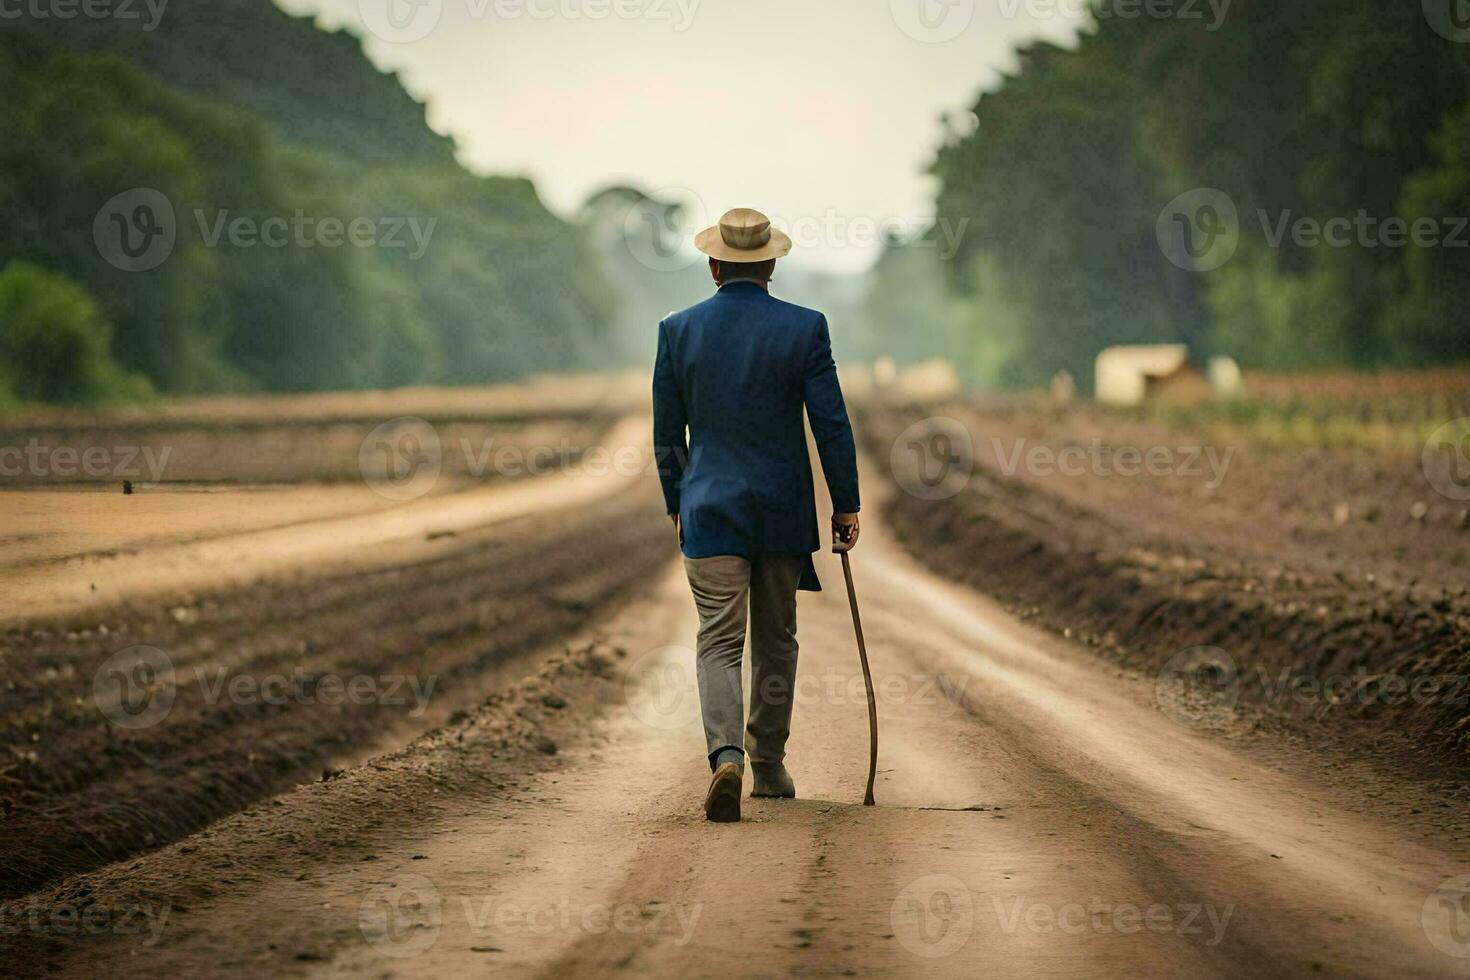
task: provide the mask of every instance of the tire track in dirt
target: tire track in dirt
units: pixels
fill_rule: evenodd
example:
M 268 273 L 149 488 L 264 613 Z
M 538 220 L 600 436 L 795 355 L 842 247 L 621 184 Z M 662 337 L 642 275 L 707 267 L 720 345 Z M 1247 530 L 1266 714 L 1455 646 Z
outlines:
M 1404 776 L 1439 782 L 1463 801 L 1470 724 L 1470 601 L 1393 565 L 1408 585 L 1390 586 L 1345 557 L 1329 569 L 1318 553 L 1267 537 L 1243 506 L 1262 501 L 1193 497 L 1185 506 L 1144 482 L 1119 480 L 1099 487 L 1094 501 L 1079 500 L 1078 490 L 1003 472 L 1005 462 L 982 458 L 979 435 L 987 431 L 986 419 L 960 405 L 942 409 L 965 420 L 976 441 L 975 471 L 958 493 L 936 501 L 905 493 L 891 494 L 885 515 L 908 551 L 937 574 L 984 591 L 1093 648 L 1102 657 L 1151 674 L 1187 650 L 1216 647 L 1231 658 L 1235 696 L 1251 721 L 1324 743 L 1346 743 Z M 930 417 L 934 409 L 914 407 L 866 412 L 867 444 L 889 478 L 890 448 L 906 425 Z M 1210 535 L 1197 534 L 1183 515 L 1208 505 Z M 1276 487 L 1271 498 L 1284 507 L 1296 491 Z M 1193 486 L 1182 476 L 1166 488 L 1177 493 Z
M 524 726 L 523 749 L 498 737 L 483 711 L 396 754 L 254 808 L 153 855 L 69 881 L 46 901 L 141 897 L 180 906 L 155 946 L 104 938 L 64 946 L 63 973 L 80 975 L 111 962 L 115 973 L 434 977 L 492 970 L 500 977 L 637 974 L 650 976 L 975 975 L 1304 976 L 1459 975 L 1461 962 L 1433 947 L 1423 908 L 1436 883 L 1466 861 L 1464 848 L 1418 840 L 1387 822 L 1348 813 L 1339 793 L 1297 773 L 1272 769 L 1164 717 L 1141 695 L 1142 685 L 1094 662 L 1084 650 L 1013 621 L 985 600 L 922 572 L 872 523 L 855 563 L 880 699 L 882 742 L 876 809 L 858 806 L 866 771 L 866 715 L 842 592 L 802 597 L 802 669 L 790 756 L 800 800 L 744 802 L 745 822 L 710 826 L 698 809 L 706 778 L 689 650 L 693 617 L 676 567 L 660 591 L 599 622 L 630 654 L 593 679 L 536 685 L 495 715 Z M 534 739 L 551 731 L 559 742 L 556 757 L 537 754 Z
M 745 802 L 747 821 L 733 829 L 703 824 L 698 818 L 700 772 L 672 756 L 664 766 L 682 776 L 650 796 L 664 802 L 646 809 L 658 828 L 629 835 L 638 853 L 614 890 L 587 900 L 611 908 L 643 908 L 653 901 L 685 910 L 692 930 L 587 930 L 558 956 L 519 976 L 604 975 L 630 969 L 652 976 L 904 976 L 920 971 L 949 977 L 1064 970 L 1224 976 L 1223 955 L 1180 934 L 1109 950 L 1082 938 L 1012 927 L 985 901 L 1060 906 L 1080 887 L 1174 907 L 1190 904 L 1192 890 L 1133 867 L 1135 855 L 1116 850 L 1117 832 L 1098 803 L 1042 762 L 1026 740 L 1009 740 L 946 697 L 920 694 L 932 677 L 910 609 L 893 609 L 871 577 L 860 581 L 880 685 L 903 693 L 881 702 L 883 732 L 877 809 L 861 807 L 866 720 L 844 602 L 835 592 L 802 603 L 803 670 L 819 678 L 820 697 L 797 707 L 792 761 L 801 800 Z M 521 887 L 543 905 L 552 903 L 558 886 Z M 1237 969 L 1255 958 L 1238 943 L 1228 957 Z M 946 890 L 959 884 L 967 905 L 945 905 Z M 1077 835 L 1078 812 L 1102 827 Z M 481 942 L 518 941 L 523 937 L 484 932 Z M 1064 850 L 1045 842 L 1063 833 L 1071 837 Z M 699 742 L 685 738 L 677 747 L 694 756 Z M 431 975 L 416 962 L 407 975 Z
M 1161 714 L 1149 680 L 1120 674 L 1081 647 L 1015 621 L 989 601 L 922 570 L 873 517 L 854 563 L 878 686 L 883 737 L 876 808 L 859 807 L 866 762 L 866 715 L 844 598 L 831 556 L 819 556 L 828 592 L 801 597 L 802 664 L 790 759 L 800 800 L 744 801 L 745 823 L 709 826 L 698 809 L 707 779 L 689 649 L 693 633 L 689 596 L 674 566 L 657 594 L 592 619 L 630 655 L 586 658 L 586 669 L 517 687 L 518 693 L 396 753 L 249 809 L 155 853 L 75 878 L 35 896 L 42 910 L 140 902 L 176 912 L 154 945 L 112 936 L 48 940 L 64 973 L 435 977 L 489 971 L 509 978 L 624 973 L 653 976 L 818 975 L 1460 976 L 1465 961 L 1446 954 L 1429 918 L 1434 887 L 1470 860 L 1466 847 L 1354 806 L 1362 787 L 1332 785 L 1309 755 L 1270 763 Z M 667 524 L 656 515 L 652 540 L 668 544 Z M 557 755 L 536 749 L 551 736 Z
M 107 635 L 78 636 L 66 626 L 9 628 L 2 637 L 13 665 L 0 680 L 0 706 L 12 752 L 0 783 L 5 821 L 0 831 L 0 879 L 4 895 L 20 895 L 44 883 L 158 846 L 377 745 L 422 730 L 483 697 L 486 671 L 584 626 L 598 611 L 634 590 L 668 554 L 652 487 L 639 489 L 574 511 L 537 515 L 460 536 L 449 554 L 399 567 L 305 581 L 274 582 L 208 595 L 173 610 L 139 604 L 88 619 L 112 623 Z M 166 651 L 173 667 L 173 706 L 160 723 L 133 731 L 112 726 L 92 698 L 93 677 L 112 653 L 140 643 Z M 324 684 L 328 678 L 371 680 L 369 698 L 329 697 Z

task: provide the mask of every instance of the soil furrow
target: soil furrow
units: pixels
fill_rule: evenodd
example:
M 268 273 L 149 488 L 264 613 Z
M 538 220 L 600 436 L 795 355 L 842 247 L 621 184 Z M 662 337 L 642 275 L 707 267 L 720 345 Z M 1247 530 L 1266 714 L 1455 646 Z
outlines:
M 60 645 L 55 641 L 78 632 L 77 623 L 25 624 L 7 631 L 6 642 L 41 668 L 6 680 L 4 696 L 26 706 L 5 714 L 11 752 L 0 802 L 7 818 L 0 836 L 0 894 L 21 895 L 45 882 L 166 843 L 262 797 L 319 774 L 323 766 L 381 740 L 390 730 L 405 736 L 485 697 L 477 677 L 509 658 L 546 646 L 584 626 L 598 609 L 642 584 L 668 555 L 657 509 L 645 488 L 572 513 L 539 515 L 471 535 L 458 552 L 428 562 L 312 583 L 263 583 L 249 589 L 207 596 L 186 607 L 200 611 L 180 622 L 166 610 L 132 615 L 137 606 L 90 618 L 120 625 Z M 133 731 L 112 726 L 92 698 L 92 676 L 110 653 L 141 642 L 178 654 L 173 706 L 159 723 Z M 328 677 L 364 681 L 369 697 L 328 697 L 318 686 Z M 43 649 L 31 656 L 24 645 L 32 636 Z

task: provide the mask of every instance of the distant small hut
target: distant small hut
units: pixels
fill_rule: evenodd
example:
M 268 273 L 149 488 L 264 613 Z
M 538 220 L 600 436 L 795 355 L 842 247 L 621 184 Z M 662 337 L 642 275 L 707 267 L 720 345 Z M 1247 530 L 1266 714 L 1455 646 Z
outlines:
M 1217 394 L 1210 378 L 1190 361 L 1187 346 L 1181 344 L 1125 345 L 1108 348 L 1099 353 L 1095 367 L 1095 396 L 1100 403 L 1124 406 L 1140 405 L 1147 401 L 1187 404 L 1208 400 Z

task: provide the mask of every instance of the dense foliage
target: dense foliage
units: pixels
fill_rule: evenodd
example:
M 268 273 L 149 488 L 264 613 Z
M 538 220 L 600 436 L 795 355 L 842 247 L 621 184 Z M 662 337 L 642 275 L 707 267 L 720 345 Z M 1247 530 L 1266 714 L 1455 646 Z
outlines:
M 527 181 L 473 177 L 453 162 L 450 144 L 425 126 L 422 107 L 366 61 L 356 41 L 283 14 L 267 0 L 218 0 L 169 11 L 159 27 L 175 40 L 133 40 L 136 31 L 96 31 L 83 22 L 51 33 L 6 27 L 0 46 L 0 271 L 26 263 L 69 281 L 95 304 L 109 370 L 77 369 L 93 380 L 85 385 L 26 385 L 26 397 L 76 401 L 137 394 L 139 375 L 159 391 L 292 390 L 430 382 L 471 383 L 599 363 L 612 295 L 580 230 L 548 213 Z M 133 271 L 108 258 L 93 227 L 110 200 L 136 187 L 158 192 L 172 214 L 175 241 L 157 267 Z M 35 329 L 11 308 L 0 307 L 0 352 L 11 355 Z M 10 377 L 29 369 L 25 360 L 5 366 Z
M 1455 43 L 1432 28 L 1420 4 L 1359 0 L 1234 1 L 1217 30 L 1205 4 L 1154 8 L 1203 11 L 1203 19 L 1100 16 L 1073 49 L 1040 43 L 1018 52 L 1018 68 L 974 105 L 974 130 L 953 134 L 937 156 L 938 221 L 969 224 L 958 253 L 946 263 L 929 253 L 907 261 L 940 268 L 963 304 L 958 312 L 936 294 L 913 310 L 921 318 L 965 321 L 970 376 L 1012 384 L 1035 384 L 1064 367 L 1086 382 L 1097 350 L 1118 342 L 1185 341 L 1199 354 L 1230 353 L 1247 365 L 1288 369 L 1441 363 L 1470 356 L 1470 231 L 1462 226 L 1470 211 L 1470 43 Z M 1198 187 L 1222 190 L 1237 209 L 1238 246 L 1229 261 L 1208 271 L 1179 267 L 1167 260 L 1155 231 L 1160 215 L 1175 197 Z M 1433 219 L 1439 245 L 1395 244 L 1382 222 Z M 1356 222 L 1334 245 L 1290 230 L 1300 218 Z M 876 294 L 899 288 L 902 264 L 888 258 Z M 889 329 L 900 335 L 914 326 L 894 320 Z
M 95 401 L 113 397 L 146 394 L 149 386 L 141 377 L 123 374 L 109 356 L 110 327 L 91 297 L 76 284 L 29 263 L 13 262 L 0 273 L 0 321 L 10 328 L 0 332 L 0 402 Z

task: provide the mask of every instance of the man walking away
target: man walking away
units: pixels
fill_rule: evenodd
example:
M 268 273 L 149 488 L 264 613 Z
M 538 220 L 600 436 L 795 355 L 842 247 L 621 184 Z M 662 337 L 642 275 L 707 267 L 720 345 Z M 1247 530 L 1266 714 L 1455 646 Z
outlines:
M 848 551 L 858 540 L 860 506 L 854 442 L 832 354 L 827 320 L 821 313 L 776 299 L 768 292 L 777 259 L 789 254 L 792 241 L 758 211 L 736 208 L 696 237 L 695 246 L 706 255 L 718 291 L 706 301 L 670 316 L 660 324 L 653 385 L 654 443 L 666 505 L 677 532 L 698 614 L 697 678 L 712 781 L 704 803 L 707 820 L 738 822 L 744 762 L 748 755 L 753 769 L 753 797 L 793 798 L 796 788 L 783 763 L 792 710 L 797 659 L 796 591 L 820 591 L 811 555 L 821 547 L 803 417 L 809 419 L 835 511 L 831 523 L 835 548 Z M 749 616 L 752 698 L 746 725 L 741 671 Z

